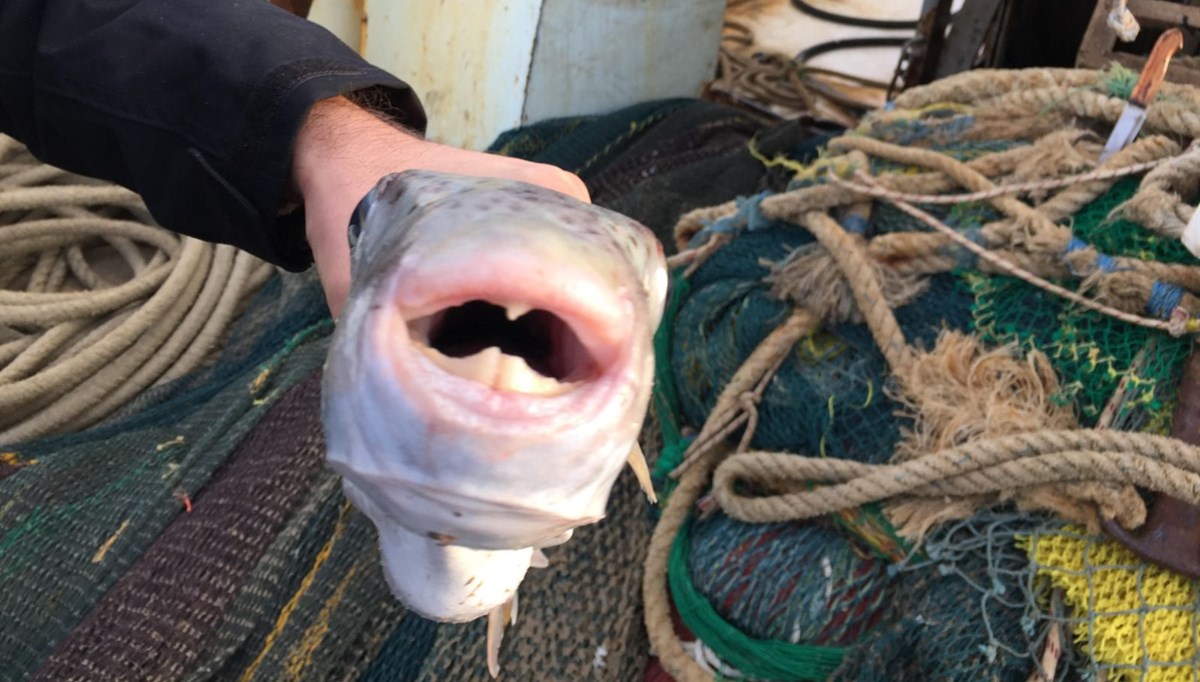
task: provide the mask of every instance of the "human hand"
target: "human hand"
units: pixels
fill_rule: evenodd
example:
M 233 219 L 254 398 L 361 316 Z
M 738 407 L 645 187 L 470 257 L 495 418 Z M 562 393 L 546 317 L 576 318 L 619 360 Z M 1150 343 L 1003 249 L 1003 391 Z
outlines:
M 590 203 L 587 187 L 577 176 L 554 166 L 452 147 L 424 140 L 382 120 L 345 98 L 338 97 L 318 102 L 311 110 L 297 137 L 293 159 L 293 182 L 305 205 L 306 234 L 330 311 L 336 320 L 350 288 L 350 264 L 347 231 L 352 212 L 364 195 L 385 175 L 411 169 L 418 169 L 511 179 L 546 187 Z

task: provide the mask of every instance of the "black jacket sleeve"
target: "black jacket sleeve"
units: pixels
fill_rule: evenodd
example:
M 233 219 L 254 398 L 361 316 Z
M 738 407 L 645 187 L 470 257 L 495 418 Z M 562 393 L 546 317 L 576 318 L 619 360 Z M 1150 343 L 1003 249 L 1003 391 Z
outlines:
M 288 195 L 293 141 L 310 106 L 320 99 L 350 93 L 367 94 L 401 124 L 423 133 L 426 118 L 417 97 L 403 81 L 369 64 L 324 28 L 260 0 L 0 0 L 0 131 L 19 139 L 43 162 L 125 186 L 141 194 L 155 219 L 169 230 L 214 242 L 232 244 L 289 270 L 302 270 L 312 262 L 304 235 L 302 209 L 280 216 Z

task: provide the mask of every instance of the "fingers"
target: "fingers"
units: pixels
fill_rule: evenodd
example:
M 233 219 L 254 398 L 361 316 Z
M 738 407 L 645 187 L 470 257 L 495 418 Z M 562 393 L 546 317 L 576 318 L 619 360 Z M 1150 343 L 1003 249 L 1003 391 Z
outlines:
M 590 193 L 586 185 L 581 178 L 571 172 L 559 169 L 561 175 L 565 184 L 566 188 L 563 192 L 579 200 L 587 203 L 591 203 Z
M 514 159 L 507 157 L 493 156 L 494 161 L 485 174 L 506 178 L 541 186 L 567 195 L 586 203 L 591 203 L 590 193 L 586 185 L 580 177 L 571 172 L 552 165 Z

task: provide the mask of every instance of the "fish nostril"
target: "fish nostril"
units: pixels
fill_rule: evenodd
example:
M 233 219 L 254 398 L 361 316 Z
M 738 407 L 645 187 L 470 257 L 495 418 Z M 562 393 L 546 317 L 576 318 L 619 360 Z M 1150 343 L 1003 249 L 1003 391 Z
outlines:
M 568 324 L 557 315 L 542 309 L 530 309 L 514 319 L 506 307 L 482 300 L 472 300 L 461 305 L 448 308 L 432 316 L 410 321 L 409 326 L 412 336 L 445 356 L 453 358 L 467 358 L 492 347 L 498 348 L 501 353 L 523 359 L 530 369 L 544 376 L 561 382 L 579 380 L 595 372 L 595 362 L 581 341 Z

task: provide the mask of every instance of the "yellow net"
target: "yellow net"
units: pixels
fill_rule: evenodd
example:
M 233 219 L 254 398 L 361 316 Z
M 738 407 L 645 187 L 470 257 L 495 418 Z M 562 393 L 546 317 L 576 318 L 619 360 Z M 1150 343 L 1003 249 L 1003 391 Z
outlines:
M 1141 561 L 1118 542 L 1086 534 L 1079 528 L 1068 526 L 1061 530 L 1025 538 L 1026 548 L 1039 576 L 1063 592 L 1064 599 L 1081 617 L 1072 627 L 1075 641 L 1107 673 L 1110 681 L 1174 682 L 1195 680 L 1200 670 L 1200 631 L 1198 627 L 1200 592 L 1197 583 L 1178 574 Z

